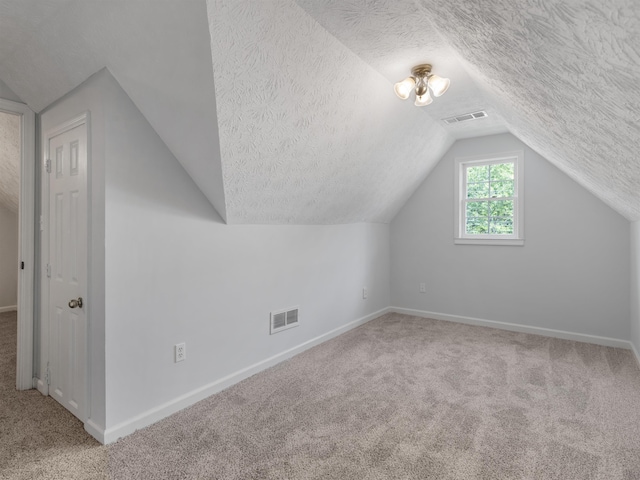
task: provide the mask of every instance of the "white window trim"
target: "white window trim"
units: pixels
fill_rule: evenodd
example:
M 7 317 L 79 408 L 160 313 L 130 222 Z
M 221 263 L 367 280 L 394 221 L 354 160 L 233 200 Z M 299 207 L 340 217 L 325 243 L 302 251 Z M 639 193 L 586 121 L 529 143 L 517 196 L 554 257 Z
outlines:
M 454 201 L 455 199 L 454 218 L 455 231 L 454 236 L 454 244 L 524 246 L 524 151 L 520 150 L 487 155 L 455 158 Z M 513 160 L 515 177 L 514 192 L 514 235 L 469 235 L 465 233 L 464 199 L 462 197 L 465 191 L 464 168 L 470 164 L 479 163 L 487 164 L 494 163 L 502 163 L 508 160 Z

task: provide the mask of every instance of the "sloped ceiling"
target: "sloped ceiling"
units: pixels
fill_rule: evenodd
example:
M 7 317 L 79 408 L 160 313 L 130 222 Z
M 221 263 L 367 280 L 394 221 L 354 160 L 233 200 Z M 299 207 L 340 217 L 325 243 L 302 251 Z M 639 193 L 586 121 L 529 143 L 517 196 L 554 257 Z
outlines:
M 106 66 L 224 219 L 226 215 L 218 141 L 214 86 L 205 0 L 55 0 L 0 0 L 0 78 L 35 111 L 39 112 Z
M 19 103 L 25 103 L 3 82 L 0 78 L 0 98 L 4 100 L 8 100 Z
M 640 87 L 640 3 L 636 0 L 584 1 L 509 0 L 482 2 L 480 9 L 471 2 L 455 0 L 444 3 L 422 0 L 418 5 L 420 13 L 436 24 L 449 43 L 467 63 L 468 70 L 485 89 L 489 101 L 505 116 L 511 132 L 630 220 L 640 219 Z
M 104 2 L 87 0 L 0 0 L 0 78 L 37 112 L 103 67 L 108 68 L 228 223 L 329 223 L 388 222 L 455 139 L 509 130 L 630 220 L 640 219 L 640 162 L 638 158 L 640 90 L 633 84 L 640 75 L 640 9 L 634 0 L 589 1 L 489 0 L 484 2 L 415 0 L 262 0 L 145 0 Z M 413 64 L 431 62 L 435 72 L 452 79 L 451 89 L 428 107 L 418 108 L 393 96 L 392 84 L 406 76 Z M 489 118 L 447 127 L 441 118 L 486 109 Z
M 15 115 L 0 112 L 0 206 L 1 206 L 15 213 L 18 213 L 19 194 L 20 154 L 20 118 Z
M 387 79 L 331 35 L 292 0 L 265 1 L 209 1 L 209 10 L 213 60 L 228 218 L 240 223 L 309 223 L 389 222 L 452 142 L 440 124 L 415 107 L 409 108 L 395 97 Z
M 632 221 L 640 218 L 640 112 L 640 4 L 635 0 L 616 0 L 604 2 L 528 0 L 494 0 L 481 2 L 418 0 L 371 1 L 363 0 L 297 0 L 300 4 L 329 31 L 391 81 L 403 78 L 402 67 L 428 59 L 453 82 L 450 92 L 424 110 L 435 118 L 480 109 L 499 112 L 510 131 L 612 207 Z M 466 136 L 481 134 L 464 125 L 459 125 Z M 461 132 L 447 130 L 459 137 Z M 462 92 L 453 91 L 460 84 Z

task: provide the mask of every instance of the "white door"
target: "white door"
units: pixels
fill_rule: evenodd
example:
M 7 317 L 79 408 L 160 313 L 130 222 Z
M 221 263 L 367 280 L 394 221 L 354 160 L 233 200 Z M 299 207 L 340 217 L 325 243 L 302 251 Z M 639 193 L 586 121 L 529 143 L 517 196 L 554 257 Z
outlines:
M 49 293 L 48 310 L 49 334 L 49 394 L 81 420 L 86 421 L 86 344 L 87 320 L 86 316 L 87 268 L 87 131 L 86 116 L 83 121 L 76 121 L 58 130 L 47 139 L 49 165 L 47 169 L 49 182 L 48 189 L 49 225 L 48 232 L 49 256 L 47 271 Z

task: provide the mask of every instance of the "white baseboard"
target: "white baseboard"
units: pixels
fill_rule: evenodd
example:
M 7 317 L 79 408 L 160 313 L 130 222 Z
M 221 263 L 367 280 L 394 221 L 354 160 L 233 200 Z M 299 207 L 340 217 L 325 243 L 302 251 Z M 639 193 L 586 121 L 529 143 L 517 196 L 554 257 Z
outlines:
M 635 356 L 639 369 L 640 367 L 640 355 L 634 343 L 632 342 L 630 342 L 631 346 L 631 348 Z
M 292 357 L 304 351 L 372 320 L 391 311 L 388 307 L 346 324 L 285 351 L 222 378 L 149 410 L 126 421 L 106 429 L 102 429 L 94 424 L 85 423 L 85 430 L 100 442 L 104 444 L 112 443 L 121 438 L 171 415 L 235 384 L 257 373 Z
M 12 305 L 14 306 L 8 306 L 0 307 L 0 313 L 8 312 L 13 311 L 17 311 L 17 305 Z
M 559 330 L 510 323 L 476 318 L 410 309 L 395 307 L 389 307 L 392 312 L 433 319 L 487 327 L 518 332 L 576 341 L 626 349 L 634 349 L 633 344 L 629 341 L 605 337 L 563 331 Z M 636 351 L 636 357 L 639 358 Z
M 88 433 L 102 444 L 105 444 L 105 428 L 98 425 L 89 418 L 84 424 L 84 428 Z

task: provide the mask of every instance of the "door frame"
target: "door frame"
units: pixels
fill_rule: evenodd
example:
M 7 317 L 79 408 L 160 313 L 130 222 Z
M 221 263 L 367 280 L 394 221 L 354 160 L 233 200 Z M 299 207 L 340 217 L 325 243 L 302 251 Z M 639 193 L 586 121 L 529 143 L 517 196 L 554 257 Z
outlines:
M 91 194 L 90 188 L 91 162 L 91 135 L 90 112 L 84 111 L 70 119 L 60 123 L 42 134 L 41 145 L 42 157 L 40 195 L 41 205 L 40 230 L 41 235 L 40 248 L 41 281 L 40 286 L 40 330 L 39 334 L 40 370 L 39 378 L 34 378 L 35 387 L 44 395 L 49 395 L 49 385 L 47 379 L 48 372 L 47 367 L 49 360 L 49 337 L 50 327 L 49 304 L 49 279 L 46 267 L 49 261 L 50 234 L 49 223 L 50 219 L 49 204 L 49 174 L 46 169 L 46 161 L 51 158 L 49 150 L 49 143 L 50 139 L 83 124 L 86 125 L 86 165 L 87 173 L 86 177 L 87 225 L 86 239 L 87 243 L 87 280 L 85 301 L 90 302 L 90 268 L 89 264 L 90 252 L 90 218 Z M 90 379 L 91 358 L 90 335 L 91 330 L 90 311 L 87 307 L 85 311 L 86 320 L 85 339 L 86 365 L 84 383 L 85 395 L 84 422 L 91 418 Z
M 0 111 L 6 113 L 20 116 L 20 132 L 21 136 L 19 201 L 18 220 L 19 241 L 17 265 L 18 273 L 17 306 L 17 345 L 16 368 L 16 387 L 19 391 L 34 388 L 34 313 L 35 295 L 34 284 L 36 256 L 35 251 L 35 241 L 36 179 L 35 164 L 36 160 L 35 149 L 35 114 L 27 105 L 0 98 Z M 20 262 L 24 262 L 24 268 L 20 269 Z

